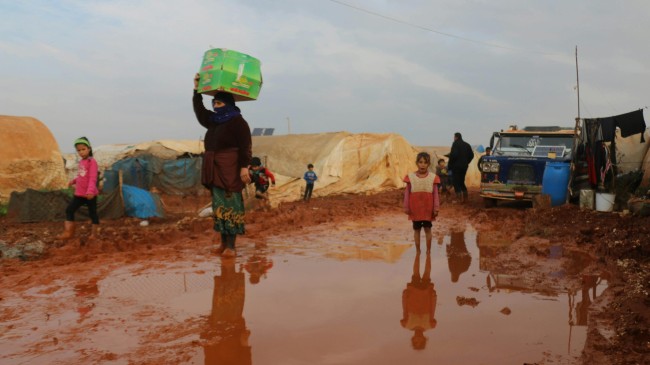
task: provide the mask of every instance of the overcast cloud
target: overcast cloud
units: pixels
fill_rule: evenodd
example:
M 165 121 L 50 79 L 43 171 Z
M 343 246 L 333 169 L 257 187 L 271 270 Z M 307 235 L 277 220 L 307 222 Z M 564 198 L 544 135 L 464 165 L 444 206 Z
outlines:
M 200 65 L 204 51 L 213 48 L 230 48 L 261 59 L 264 82 L 258 101 L 238 103 L 251 127 L 274 127 L 277 134 L 292 133 L 313 133 L 339 131 L 401 134 L 414 145 L 450 145 L 453 133 L 459 130 L 471 144 L 487 144 L 491 132 L 511 125 L 573 125 L 577 112 L 575 45 L 579 54 L 581 117 L 606 117 L 649 106 L 650 54 L 650 1 L 585 0 L 578 1 L 460 0 L 438 1 L 410 0 L 230 0 L 20 1 L 0 0 L 0 114 L 36 117 L 49 127 L 64 152 L 72 151 L 71 143 L 77 136 L 86 135 L 95 144 L 134 143 L 158 139 L 199 139 L 205 131 L 196 123 L 191 106 L 192 79 Z

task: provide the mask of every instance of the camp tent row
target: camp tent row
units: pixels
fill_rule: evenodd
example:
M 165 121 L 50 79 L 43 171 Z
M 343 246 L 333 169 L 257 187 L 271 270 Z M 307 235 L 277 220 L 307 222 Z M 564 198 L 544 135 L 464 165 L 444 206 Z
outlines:
M 314 196 L 323 196 L 334 194 L 365 194 L 403 187 L 402 178 L 415 168 L 415 156 L 420 150 L 431 153 L 433 165 L 449 151 L 449 147 L 413 147 L 399 134 L 354 134 L 346 132 L 253 137 L 253 154 L 260 157 L 277 177 L 277 188 L 270 191 L 274 203 L 298 200 L 304 187 L 303 175 L 309 162 L 313 164 L 319 177 Z M 75 154 L 61 154 L 57 143 L 46 126 L 35 118 L 0 116 L 0 129 L 3 139 L 0 149 L 0 204 L 6 204 L 12 192 L 30 191 L 45 196 L 54 191 L 59 191 L 59 203 L 48 210 L 59 211 L 55 217 L 51 214 L 46 218 L 33 212 L 27 215 L 38 216 L 42 219 L 63 219 L 66 196 L 58 190 L 66 188 L 68 179 L 75 176 L 79 157 Z M 160 140 L 131 145 L 123 144 L 98 146 L 93 149 L 102 175 L 105 195 L 118 190 L 119 183 L 145 190 L 157 190 L 167 194 L 194 194 L 203 189 L 200 183 L 201 158 L 204 144 L 199 140 Z M 646 130 L 645 143 L 639 143 L 639 137 L 621 138 L 617 145 L 619 169 L 623 171 L 645 170 L 644 183 L 650 183 L 650 158 L 647 154 L 649 137 Z M 475 151 L 475 158 L 470 165 L 467 175 L 467 186 L 480 185 L 480 175 L 476 163 L 480 154 Z M 112 217 L 124 213 L 124 202 L 114 203 Z M 35 199 L 24 198 L 22 204 L 45 207 L 36 203 L 46 198 Z

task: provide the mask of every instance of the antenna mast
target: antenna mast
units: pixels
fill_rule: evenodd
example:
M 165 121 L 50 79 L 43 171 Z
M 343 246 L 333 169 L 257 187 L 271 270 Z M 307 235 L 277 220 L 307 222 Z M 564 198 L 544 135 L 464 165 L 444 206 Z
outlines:
M 580 117 L 580 102 L 579 83 L 578 63 L 578 55 L 577 46 L 576 44 L 575 51 L 576 73 L 576 79 L 577 83 L 576 87 L 577 91 L 577 103 L 578 101 L 577 109 L 578 113 L 577 117 L 579 121 Z

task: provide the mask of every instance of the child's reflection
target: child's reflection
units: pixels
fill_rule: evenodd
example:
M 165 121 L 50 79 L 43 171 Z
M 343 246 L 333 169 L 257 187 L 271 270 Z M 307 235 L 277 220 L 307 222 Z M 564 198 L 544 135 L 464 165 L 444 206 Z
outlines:
M 451 233 L 450 242 L 446 247 L 449 270 L 451 274 L 451 282 L 458 282 L 460 275 L 469 269 L 471 262 L 471 257 L 467 249 L 464 237 L 464 231 Z
M 204 347 L 205 365 L 228 364 L 252 364 L 251 348 L 248 343 L 250 332 L 247 328 L 243 316 L 245 293 L 245 276 L 243 270 L 237 271 L 234 259 L 223 259 L 221 266 L 221 276 L 214 276 L 214 288 L 211 313 L 209 317 L 208 329 L 201 334 L 201 338 L 208 341 Z
M 255 284 L 259 283 L 262 277 L 266 278 L 268 272 L 273 266 L 273 261 L 269 259 L 261 252 L 256 252 L 249 257 L 244 265 L 245 270 L 249 273 L 249 280 L 251 284 Z
M 426 254 L 424 274 L 420 275 L 420 253 L 418 252 L 415 257 L 413 268 L 413 274 L 402 295 L 403 317 L 400 322 L 403 327 L 415 332 L 411 340 L 414 349 L 421 350 L 425 348 L 427 339 L 424 335 L 425 331 L 436 327 L 435 310 L 437 299 L 437 295 L 430 277 L 431 269 L 431 258 L 430 254 Z

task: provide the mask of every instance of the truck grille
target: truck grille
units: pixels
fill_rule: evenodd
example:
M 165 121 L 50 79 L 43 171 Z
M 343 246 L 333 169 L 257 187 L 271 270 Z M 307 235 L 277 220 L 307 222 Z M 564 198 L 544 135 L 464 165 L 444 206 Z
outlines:
M 508 183 L 535 183 L 535 174 L 534 169 L 532 165 L 524 164 L 513 164 L 510 169 L 508 173 Z

